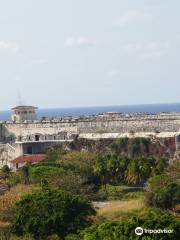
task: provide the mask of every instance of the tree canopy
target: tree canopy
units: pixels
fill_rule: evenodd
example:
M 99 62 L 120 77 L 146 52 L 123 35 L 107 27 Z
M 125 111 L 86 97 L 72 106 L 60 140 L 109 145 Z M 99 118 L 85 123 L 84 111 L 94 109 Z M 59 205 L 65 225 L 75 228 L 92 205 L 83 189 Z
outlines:
M 11 231 L 16 234 L 20 236 L 27 234 L 31 234 L 35 239 L 39 239 L 41 237 L 56 234 L 62 238 L 70 233 L 74 233 L 78 230 L 88 226 L 90 221 L 89 216 L 95 214 L 95 210 L 90 203 L 78 196 L 59 190 L 47 190 L 45 191 L 40 191 L 36 193 L 26 196 L 19 201 L 16 206 L 15 211 L 15 216 L 14 221 L 12 225 Z

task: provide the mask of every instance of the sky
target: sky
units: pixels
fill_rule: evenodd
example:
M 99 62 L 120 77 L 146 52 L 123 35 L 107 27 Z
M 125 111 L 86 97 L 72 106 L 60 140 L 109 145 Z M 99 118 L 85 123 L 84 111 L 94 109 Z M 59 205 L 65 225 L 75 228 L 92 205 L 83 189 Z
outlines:
M 44 108 L 91 106 L 160 103 L 180 102 L 180 13 L 180 0 L 25 0 L 0 0 L 0 110 L 9 109 L 20 102 L 24 104 L 33 105 Z

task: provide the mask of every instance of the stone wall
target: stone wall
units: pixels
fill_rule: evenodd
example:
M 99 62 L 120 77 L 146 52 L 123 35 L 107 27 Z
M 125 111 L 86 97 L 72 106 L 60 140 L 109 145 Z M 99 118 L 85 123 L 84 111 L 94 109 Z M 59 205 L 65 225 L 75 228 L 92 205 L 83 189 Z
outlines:
M 14 158 L 23 154 L 43 153 L 50 147 L 62 142 L 71 141 L 77 137 L 87 139 L 97 140 L 98 139 L 108 139 L 127 137 L 150 137 L 161 138 L 176 137 L 176 147 L 178 150 L 177 152 L 180 156 L 180 138 L 178 137 L 180 130 L 180 114 L 161 114 L 157 115 L 152 115 L 114 116 L 90 116 L 80 117 L 75 119 L 71 118 L 70 120 L 63 119 L 52 121 L 37 121 L 17 123 L 7 122 L 0 123 L 0 167 Z
M 63 140 L 71 138 L 71 135 L 82 133 L 118 133 L 123 134 L 121 133 L 140 132 L 180 132 L 180 119 L 143 119 L 126 119 L 116 120 L 88 121 L 66 122 L 47 122 L 43 123 L 39 122 L 33 123 L 19 123 L 21 124 L 7 123 L 3 124 L 1 132 L 1 138 L 6 140 L 6 142 L 23 141 L 35 141 L 38 135 L 39 140 Z
M 72 124 L 50 123 L 44 123 L 38 122 L 36 123 L 7 123 L 3 124 L 2 131 L 3 138 L 5 142 L 20 142 L 39 141 L 43 141 L 62 140 L 71 139 L 71 137 L 77 134 L 77 128 L 76 126 L 72 126 Z
M 171 120 L 165 119 L 161 120 L 140 119 L 136 120 L 117 120 L 109 121 L 103 122 L 105 121 L 89 122 L 78 122 L 78 129 L 80 133 L 96 133 L 101 132 L 114 133 L 118 133 L 139 132 L 176 132 L 180 131 L 180 120 Z
M 17 149 L 12 146 L 9 144 L 0 144 L 0 167 L 1 169 L 4 165 L 8 165 L 10 168 L 10 161 L 14 159 L 16 157 L 16 153 L 18 156 L 19 152 L 18 154 L 18 147 Z

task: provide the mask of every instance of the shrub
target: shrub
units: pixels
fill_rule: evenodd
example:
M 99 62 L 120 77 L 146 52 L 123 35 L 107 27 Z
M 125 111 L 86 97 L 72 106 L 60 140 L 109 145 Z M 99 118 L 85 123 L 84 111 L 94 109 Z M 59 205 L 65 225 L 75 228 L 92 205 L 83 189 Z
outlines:
M 30 178 L 31 182 L 36 183 L 42 183 L 40 182 L 44 179 L 46 179 L 50 181 L 61 176 L 61 175 L 64 171 L 63 169 L 55 166 L 47 165 L 38 165 L 38 163 L 36 167 L 36 165 L 31 167 L 30 172 Z
M 147 188 L 146 199 L 147 204 L 151 206 L 166 209 L 170 209 L 174 207 L 178 204 L 180 203 L 180 186 L 178 183 L 174 182 L 173 183 L 173 179 L 166 175 L 158 175 L 160 176 L 156 176 L 150 179 L 149 184 Z
M 18 202 L 15 211 L 15 215 L 14 222 L 12 225 L 11 231 L 19 236 L 27 234 L 32 234 L 37 240 L 41 237 L 45 237 L 49 236 L 53 234 L 57 234 L 58 236 L 63 237 L 70 233 L 73 233 L 80 229 L 84 228 L 88 225 L 90 221 L 87 216 L 94 215 L 95 211 L 91 204 L 83 199 L 76 195 L 73 195 L 63 191 L 48 190 L 46 191 L 40 191 L 31 195 L 25 196 L 22 200 Z
M 154 195 L 152 201 L 153 206 L 156 207 L 167 209 L 170 209 L 174 207 L 178 204 L 180 203 L 180 185 L 179 185 L 176 183 L 172 183 L 168 185 L 167 188 L 162 189 L 159 191 L 154 193 Z
M 14 209 L 16 201 L 19 201 L 24 195 L 29 194 L 39 189 L 37 186 L 33 185 L 27 185 L 29 186 L 22 185 L 18 185 L 10 189 L 10 191 L 7 191 L 4 195 L 0 196 L 0 221 L 5 222 L 10 222 L 14 217 Z
M 72 235 L 67 237 L 66 240 L 79 240 L 77 239 L 86 240 L 134 240 L 138 239 L 147 240 L 153 239 L 154 240 L 167 240 L 167 239 L 171 240 L 178 239 L 180 232 L 180 221 L 174 217 L 167 213 L 162 211 L 157 210 L 155 211 L 150 211 L 143 216 L 132 217 L 128 220 L 116 221 L 111 221 L 103 223 L 99 225 L 93 225 L 92 227 L 88 228 L 83 231 L 78 235 Z M 174 233 L 168 234 L 144 234 L 140 237 L 135 234 L 135 230 L 138 226 L 143 228 L 150 229 L 172 229 Z

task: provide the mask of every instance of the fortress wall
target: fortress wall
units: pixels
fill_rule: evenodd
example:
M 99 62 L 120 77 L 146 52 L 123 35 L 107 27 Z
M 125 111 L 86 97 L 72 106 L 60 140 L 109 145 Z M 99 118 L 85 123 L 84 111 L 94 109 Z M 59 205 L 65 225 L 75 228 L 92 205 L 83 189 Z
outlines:
M 3 134 L 6 139 L 6 141 L 34 141 L 35 139 L 35 135 L 39 135 L 40 137 L 39 141 L 40 140 L 53 140 L 55 136 L 57 141 L 58 140 L 67 139 L 71 137 L 71 135 L 77 134 L 77 126 L 73 126 L 72 124 L 60 123 L 42 123 L 38 122 L 40 123 L 27 123 L 15 124 L 11 123 L 7 124 L 4 124 L 3 129 Z
M 15 148 L 8 144 L 0 144 L 0 167 L 1 169 L 4 165 L 8 165 L 10 168 L 10 161 L 14 159 L 16 156 L 17 155 L 19 154 Z
M 80 139 L 84 138 L 93 140 L 104 139 L 110 139 L 126 137 L 145 137 L 158 139 L 173 137 L 176 141 L 177 158 L 180 158 L 180 118 L 165 118 L 161 119 L 145 118 L 139 118 L 104 119 L 95 119 L 83 121 L 81 120 L 69 122 L 43 122 L 21 123 L 5 123 L 0 124 L 0 142 L 5 143 L 0 145 L 0 167 L 6 164 L 9 164 L 11 160 L 18 156 L 25 154 L 30 154 L 30 148 L 32 148 L 32 154 L 45 152 L 48 148 L 57 144 L 61 144 L 61 142 L 72 141 L 77 135 Z M 39 139 L 36 141 L 36 135 L 39 135 Z
M 141 132 L 180 132 L 180 119 L 139 119 L 135 120 L 129 119 L 121 119 L 123 120 L 89 121 L 65 122 L 49 122 L 43 123 L 39 122 L 35 123 L 21 123 L 19 124 L 7 123 L 3 125 L 3 131 L 2 135 L 6 137 L 13 135 L 16 139 L 19 136 L 25 137 L 37 134 L 44 135 L 44 136 L 51 135 L 59 135 L 61 138 L 61 133 L 65 133 L 69 135 L 73 134 L 86 133 L 118 133 Z
M 176 132 L 180 131 L 180 120 L 146 120 L 141 119 L 139 120 L 123 120 L 95 122 L 79 122 L 78 124 L 78 128 L 80 133 L 96 133 L 100 132 L 115 133 L 127 133 L 132 131 L 135 132 L 152 132 L 156 131 L 163 132 Z

